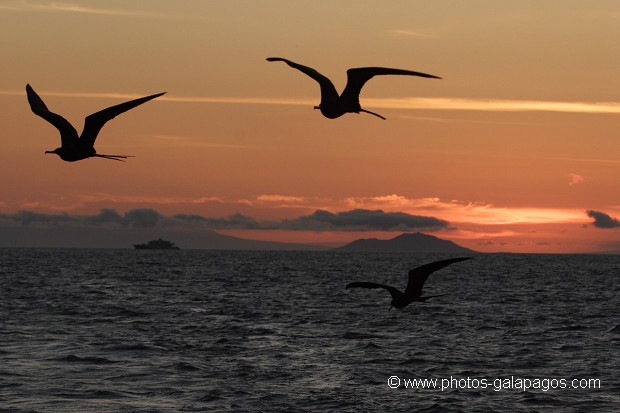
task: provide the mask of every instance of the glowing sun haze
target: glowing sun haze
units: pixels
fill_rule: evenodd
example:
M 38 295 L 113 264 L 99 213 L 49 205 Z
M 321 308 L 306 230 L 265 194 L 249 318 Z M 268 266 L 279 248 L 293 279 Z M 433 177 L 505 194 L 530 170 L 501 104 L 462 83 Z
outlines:
M 620 32 L 620 4 L 616 1 L 435 1 L 345 2 L 285 1 L 85 1 L 5 0 L 0 5 L 0 39 L 4 56 L 0 88 L 1 131 L 0 200 L 0 229 L 25 226 L 106 225 L 132 211 L 149 211 L 168 227 L 194 222 L 219 232 L 253 239 L 337 244 L 363 237 L 391 238 L 402 232 L 423 231 L 479 251 L 548 252 L 620 251 L 620 191 L 620 54 L 616 51 Z M 136 155 L 125 163 L 93 158 L 70 164 L 43 152 L 61 146 L 57 129 L 30 111 L 24 87 L 29 82 L 52 111 L 65 116 L 80 132 L 86 115 L 123 101 L 160 92 L 167 94 L 115 118 L 102 129 L 95 146 L 99 152 Z M 312 107 L 320 102 L 318 83 L 286 65 L 266 62 L 268 56 L 281 56 L 314 68 L 332 80 L 339 91 L 345 86 L 347 68 L 370 66 L 402 68 L 442 76 L 442 80 L 402 76 L 378 76 L 367 82 L 360 96 L 361 106 L 387 117 L 385 121 L 366 114 L 348 114 L 336 120 L 326 119 Z M 14 245 L 9 236 L 3 236 L 0 246 Z M 121 247 L 137 242 L 119 237 Z

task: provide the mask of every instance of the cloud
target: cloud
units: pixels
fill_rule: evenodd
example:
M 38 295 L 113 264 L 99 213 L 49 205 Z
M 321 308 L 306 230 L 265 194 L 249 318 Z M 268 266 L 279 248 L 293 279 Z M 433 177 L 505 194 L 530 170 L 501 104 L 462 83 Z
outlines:
M 423 30 L 399 29 L 393 29 L 388 31 L 388 33 L 392 35 L 399 36 L 414 37 L 423 38 L 427 37 L 431 37 L 434 35 L 431 32 Z
M 196 215 L 174 215 L 172 219 L 188 223 L 200 224 L 210 229 L 220 230 L 241 229 L 266 230 L 313 231 L 403 231 L 423 229 L 432 230 L 442 229 L 448 226 L 447 222 L 434 217 L 413 215 L 400 212 L 385 212 L 381 210 L 371 210 L 358 209 L 354 210 L 335 213 L 324 210 L 317 210 L 311 214 L 298 217 L 293 219 L 275 220 L 260 220 L 237 213 L 223 218 L 209 218 Z
M 91 211 L 95 208 L 99 209 L 114 208 L 127 211 L 146 207 L 172 214 L 179 210 L 189 214 L 199 214 L 207 210 L 211 214 L 217 216 L 225 216 L 233 211 L 263 219 L 273 219 L 277 221 L 256 221 L 255 227 L 268 229 L 282 227 L 285 218 L 290 220 L 286 222 L 290 227 L 300 215 L 307 215 L 319 210 L 337 212 L 357 210 L 379 210 L 385 213 L 401 213 L 413 216 L 436 217 L 462 228 L 462 224 L 471 224 L 493 226 L 515 224 L 589 224 L 590 220 L 585 216 L 583 208 L 529 207 L 520 207 L 496 205 L 483 202 L 441 199 L 437 197 L 412 198 L 398 194 L 378 194 L 374 196 L 333 198 L 279 194 L 263 194 L 247 199 L 208 196 L 192 198 L 186 197 L 173 198 L 163 197 L 149 197 L 103 193 L 79 194 L 76 198 L 64 198 L 52 201 L 36 201 L 29 204 L 7 205 L 4 209 L 14 208 L 15 210 L 38 211 L 55 214 L 65 213 L 76 214 L 72 211 Z M 132 215 L 117 217 L 106 211 L 90 217 L 90 221 L 103 221 L 108 224 L 127 225 Z M 229 218 L 208 218 L 199 225 L 206 225 L 210 223 L 238 228 L 240 224 L 238 220 L 225 221 Z M 168 225 L 178 224 L 173 216 L 158 218 Z M 134 225 L 147 225 L 145 221 L 135 221 Z M 66 219 L 58 215 L 57 220 Z M 151 218 L 151 226 L 155 218 Z
M 378 108 L 409 109 L 446 110 L 460 110 L 506 112 L 524 112 L 537 111 L 580 113 L 604 113 L 615 114 L 620 113 L 620 102 L 571 102 L 516 100 L 490 99 L 449 98 L 437 98 L 406 97 L 402 98 L 365 98 L 366 105 Z
M 129 209 L 123 216 L 113 209 L 103 209 L 96 215 L 86 216 L 63 214 L 46 214 L 27 211 L 21 211 L 16 214 L 0 214 L 0 225 L 50 227 L 57 227 L 63 225 L 77 227 L 104 227 L 117 226 L 141 229 L 150 228 L 174 228 L 226 230 L 232 229 L 309 231 L 402 231 L 422 229 L 439 229 L 448 227 L 448 222 L 433 217 L 413 215 L 400 212 L 385 212 L 381 210 L 369 210 L 359 209 L 335 213 L 324 210 L 318 210 L 309 215 L 304 215 L 294 219 L 274 220 L 260 220 L 237 213 L 227 217 L 215 218 L 192 214 L 178 214 L 171 216 L 165 216 L 150 208 Z
M 236 213 L 227 217 L 217 218 L 206 217 L 195 214 L 191 215 L 183 214 L 178 214 L 173 216 L 167 222 L 168 225 L 173 225 L 181 223 L 186 224 L 192 224 L 193 227 L 200 226 L 207 229 L 218 229 L 222 230 L 231 229 L 272 229 L 277 228 L 277 224 L 272 223 L 268 221 L 259 221 L 251 217 L 246 216 L 240 213 Z
M 346 207 L 354 208 L 394 210 L 412 213 L 417 213 L 429 215 L 439 215 L 450 222 L 473 223 L 484 225 L 528 224 L 583 222 L 587 220 L 583 216 L 583 210 L 577 209 L 544 208 L 530 207 L 504 207 L 486 203 L 454 200 L 443 200 L 437 197 L 411 198 L 395 194 L 381 196 L 367 197 L 350 197 L 345 200 Z
M 370 107 L 394 109 L 442 110 L 512 112 L 522 112 L 537 111 L 579 113 L 601 113 L 616 114 L 620 113 L 620 102 L 570 102 L 548 101 L 512 100 L 492 99 L 448 98 L 431 97 L 427 98 L 415 97 L 404 97 L 400 98 L 364 98 L 364 103 Z M 256 97 L 199 97 L 167 95 L 159 100 L 164 101 L 191 103 L 225 103 L 248 104 L 295 105 L 314 105 L 316 99 Z
M 122 216 L 115 209 L 104 208 L 98 214 L 94 215 L 48 214 L 23 210 L 13 214 L 0 214 L 0 225 L 8 225 L 12 224 L 21 226 L 42 227 L 56 227 L 60 226 L 87 227 L 101 227 L 113 225 L 119 226 L 139 228 L 148 228 L 155 227 L 166 219 L 165 217 L 154 210 L 149 208 L 135 209 L 129 211 Z
M 98 215 L 92 216 L 88 216 L 83 219 L 86 224 L 97 225 L 104 225 L 110 223 L 120 224 L 124 224 L 124 220 L 122 216 L 118 214 L 116 210 L 108 208 L 104 208 Z
M 568 177 L 569 179 L 569 186 L 573 186 L 582 183 L 585 179 L 581 176 L 577 174 L 573 173 L 569 173 Z
M 285 229 L 301 230 L 328 231 L 403 231 L 422 229 L 438 229 L 448 227 L 448 222 L 433 217 L 412 215 L 400 212 L 385 212 L 381 210 L 375 210 L 357 209 L 355 210 L 334 213 L 324 210 L 317 210 L 313 214 L 300 217 L 294 220 L 289 221 Z
M 143 208 L 139 209 L 134 209 L 127 212 L 124 217 L 126 224 L 138 228 L 148 228 L 155 227 L 164 217 L 156 211 L 152 209 L 148 208 Z
M 577 102 L 543 101 L 496 99 L 484 99 L 441 97 L 404 97 L 400 98 L 364 98 L 364 104 L 369 107 L 388 109 L 471 111 L 510 112 L 546 112 L 579 113 L 620 114 L 620 102 Z M 176 96 L 167 94 L 158 99 L 159 102 L 194 103 L 203 104 L 216 103 L 270 105 L 299 105 L 312 106 L 316 104 L 316 98 L 235 97 L 199 96 Z M 40 94 L 48 96 L 76 98 L 97 98 L 130 100 L 144 96 L 139 94 L 108 92 L 72 92 L 40 91 Z M 0 95 L 15 96 L 23 95 L 23 91 L 0 90 Z
M 296 196 L 278 195 L 276 194 L 272 195 L 266 194 L 256 196 L 256 200 L 260 202 L 265 202 L 288 203 L 300 203 L 304 202 L 307 198 Z
M 620 223 L 617 219 L 612 217 L 609 215 L 602 212 L 591 210 L 585 211 L 589 217 L 594 219 L 593 225 L 598 228 L 608 229 L 620 227 Z
M 69 13 L 99 15 L 125 17 L 154 18 L 162 19 L 179 18 L 171 14 L 157 13 L 141 10 L 113 9 L 109 9 L 91 7 L 65 2 L 34 2 L 21 0 L 23 1 L 15 1 L 0 5 L 0 10 L 19 12 L 27 12 L 48 13 L 52 12 L 59 13 Z
M 189 202 L 196 204 L 213 203 L 217 203 L 221 204 L 225 203 L 224 199 L 223 199 L 219 197 L 211 196 L 209 197 L 202 197 L 194 199 L 193 199 Z
M 46 214 L 29 211 L 20 211 L 12 216 L 2 215 L 8 217 L 14 222 L 24 226 L 35 225 L 47 225 L 52 226 L 77 222 L 78 219 L 67 214 Z

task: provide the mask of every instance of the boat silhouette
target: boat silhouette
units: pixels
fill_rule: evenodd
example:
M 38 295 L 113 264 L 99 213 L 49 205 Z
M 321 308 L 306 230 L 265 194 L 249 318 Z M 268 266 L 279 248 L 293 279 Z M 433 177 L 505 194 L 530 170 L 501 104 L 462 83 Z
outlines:
M 160 237 L 159 239 L 148 241 L 150 242 L 139 244 L 134 244 L 135 249 L 142 249 L 165 250 L 175 250 L 180 248 L 173 243 L 169 241 L 165 240 Z

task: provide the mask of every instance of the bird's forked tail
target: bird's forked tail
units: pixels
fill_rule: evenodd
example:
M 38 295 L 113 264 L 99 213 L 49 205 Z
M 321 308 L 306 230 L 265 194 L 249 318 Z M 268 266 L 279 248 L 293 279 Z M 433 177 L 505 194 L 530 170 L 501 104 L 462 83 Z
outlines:
M 123 160 L 130 157 L 134 157 L 136 156 L 128 155 L 115 155 L 97 154 L 92 155 L 95 157 L 100 157 L 105 159 L 109 159 L 118 161 L 125 162 L 125 160 Z

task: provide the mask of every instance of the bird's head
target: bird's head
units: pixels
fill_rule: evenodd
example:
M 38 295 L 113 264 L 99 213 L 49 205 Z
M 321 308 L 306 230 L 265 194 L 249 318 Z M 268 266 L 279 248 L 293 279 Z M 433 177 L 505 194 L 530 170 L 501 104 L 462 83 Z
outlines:
M 60 156 L 60 152 L 61 148 L 57 148 L 52 151 L 45 151 L 45 154 L 56 154 Z
M 337 105 L 332 104 L 329 102 L 321 102 L 321 104 L 314 106 L 314 110 L 319 109 L 322 115 L 329 119 L 335 119 L 343 115 L 347 111 L 343 111 L 341 107 Z

